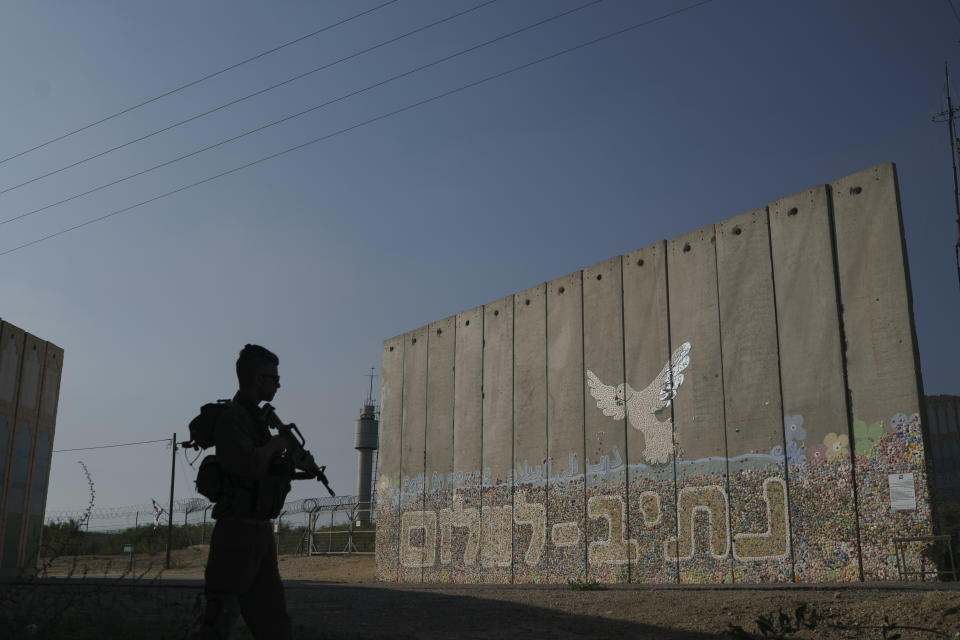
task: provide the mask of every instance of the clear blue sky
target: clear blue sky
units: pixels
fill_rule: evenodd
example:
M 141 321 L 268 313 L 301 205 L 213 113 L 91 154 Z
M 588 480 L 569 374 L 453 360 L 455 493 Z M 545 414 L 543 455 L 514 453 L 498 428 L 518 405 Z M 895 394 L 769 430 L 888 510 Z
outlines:
M 950 60 L 960 78 L 960 25 L 946 1 L 776 2 L 716 0 L 702 7 L 412 110 L 0 258 L 0 316 L 66 349 L 55 449 L 180 436 L 202 403 L 233 394 L 235 356 L 245 342 L 263 343 L 280 355 L 282 387 L 275 401 L 283 418 L 297 421 L 339 493 L 354 493 L 353 425 L 384 339 L 659 240 L 669 238 L 888 160 L 898 164 L 926 392 L 955 394 L 960 300 L 952 248 L 956 240 L 947 132 L 930 117 L 943 108 L 943 63 Z M 377 4 L 378 0 L 287 2 L 101 2 L 6 3 L 0 14 L 0 154 L 2 158 Z M 219 172 L 683 6 L 689 2 L 607 0 L 563 19 L 174 165 L 0 227 L 0 252 Z M 571 0 L 500 0 L 471 14 L 133 146 L 0 196 L 0 218 L 8 219 L 357 89 L 583 3 Z M 383 9 L 43 149 L 0 165 L 0 190 L 479 3 L 460 0 L 401 0 Z M 47 509 L 79 508 L 88 501 L 79 459 L 88 464 L 102 507 L 167 499 L 170 454 L 163 444 L 54 455 Z M 322 494 L 317 484 L 299 484 L 291 498 Z M 188 473 L 178 472 L 177 495 L 189 492 Z

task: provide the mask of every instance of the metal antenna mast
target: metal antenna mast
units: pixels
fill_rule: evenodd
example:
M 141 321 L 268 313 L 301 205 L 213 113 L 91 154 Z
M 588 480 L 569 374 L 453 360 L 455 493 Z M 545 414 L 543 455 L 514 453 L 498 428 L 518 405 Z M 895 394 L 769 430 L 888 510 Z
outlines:
M 950 90 L 950 80 L 948 64 L 945 62 L 947 110 L 940 112 L 933 117 L 933 122 L 948 122 L 951 156 L 953 171 L 954 192 L 956 221 L 958 226 L 958 238 L 955 248 L 958 278 L 958 284 L 960 284 L 960 188 L 958 188 L 957 154 L 960 150 L 960 140 L 955 136 L 954 121 L 955 114 L 960 108 L 953 108 Z
M 375 368 L 371 366 L 370 371 L 372 372 L 366 375 L 370 380 L 369 383 L 369 389 L 367 398 L 365 404 L 373 406 L 374 405 L 372 391 L 373 393 L 373 381 L 376 377 Z M 957 210 L 960 212 L 960 209 Z M 960 205 L 957 206 L 960 207 Z M 960 213 L 957 214 L 960 215 Z

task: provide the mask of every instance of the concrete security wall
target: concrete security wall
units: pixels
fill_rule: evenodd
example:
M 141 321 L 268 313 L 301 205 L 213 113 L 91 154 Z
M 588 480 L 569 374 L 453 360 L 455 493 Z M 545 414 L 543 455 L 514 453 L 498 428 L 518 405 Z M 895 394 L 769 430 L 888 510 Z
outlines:
M 23 570 L 35 568 L 38 560 L 56 420 L 62 364 L 63 350 L 8 323 L 0 322 L 0 488 L 0 576 L 14 575 Z
M 557 582 L 742 583 L 877 580 L 897 577 L 891 539 L 932 532 L 917 357 L 895 166 L 885 164 L 667 241 L 662 241 L 384 342 L 377 519 L 377 560 L 379 580 L 420 582 Z
M 927 430 L 930 437 L 928 456 L 932 462 L 933 472 L 931 481 L 935 513 L 937 520 L 937 533 L 954 535 L 960 530 L 960 396 L 953 395 L 925 396 L 924 401 L 926 410 Z

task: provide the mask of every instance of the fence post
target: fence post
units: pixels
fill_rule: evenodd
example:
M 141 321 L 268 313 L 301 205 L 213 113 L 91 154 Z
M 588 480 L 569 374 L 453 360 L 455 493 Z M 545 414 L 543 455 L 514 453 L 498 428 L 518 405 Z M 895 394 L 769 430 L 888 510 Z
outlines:
M 203 520 L 201 536 L 201 545 L 205 543 L 205 534 L 206 518 L 207 512 L 211 507 L 212 505 L 204 508 L 203 513 Z
M 176 441 L 176 433 L 174 433 L 171 443 L 172 445 L 172 462 L 171 473 L 170 496 L 168 518 L 168 531 L 167 542 L 166 565 L 166 569 L 170 570 L 171 560 L 172 534 L 173 520 L 174 486 L 177 444 Z

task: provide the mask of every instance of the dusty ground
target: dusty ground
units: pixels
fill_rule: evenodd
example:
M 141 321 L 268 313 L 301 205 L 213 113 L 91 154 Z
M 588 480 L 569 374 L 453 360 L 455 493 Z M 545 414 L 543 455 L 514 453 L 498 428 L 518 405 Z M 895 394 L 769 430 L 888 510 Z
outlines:
M 628 584 L 601 590 L 579 590 L 567 585 L 388 585 L 375 583 L 372 556 L 281 556 L 280 567 L 286 582 L 288 605 L 300 638 L 349 639 L 390 638 L 500 638 L 525 634 L 542 638 L 645 638 L 690 639 L 730 637 L 730 624 L 756 634 L 756 619 L 784 611 L 792 614 L 801 603 L 823 616 L 815 629 L 786 633 L 785 638 L 896 638 L 960 638 L 960 587 L 954 584 L 865 585 L 841 588 L 655 588 Z M 62 559 L 49 566 L 48 575 L 59 578 L 0 586 L 0 638 L 183 638 L 194 614 L 207 548 L 196 547 L 173 554 L 173 570 L 157 573 L 165 556 L 135 557 L 133 577 L 117 578 L 130 560 L 121 557 Z M 234 637 L 250 638 L 244 629 Z
M 134 554 L 132 568 L 129 555 L 61 557 L 49 562 L 41 560 L 41 567 L 47 567 L 43 574 L 49 577 L 81 576 L 107 578 L 125 576 L 148 580 L 161 576 L 167 579 L 202 579 L 208 551 L 208 545 L 196 545 L 171 553 L 171 568 L 165 571 L 166 553 L 148 554 Z M 281 577 L 286 580 L 307 580 L 331 582 L 370 583 L 375 582 L 374 556 L 352 555 L 312 556 L 280 555 L 279 562 Z

